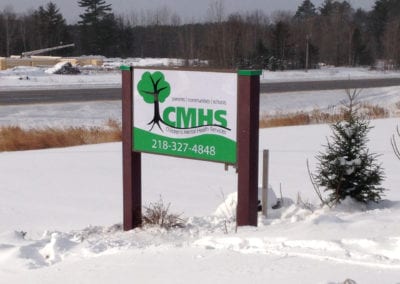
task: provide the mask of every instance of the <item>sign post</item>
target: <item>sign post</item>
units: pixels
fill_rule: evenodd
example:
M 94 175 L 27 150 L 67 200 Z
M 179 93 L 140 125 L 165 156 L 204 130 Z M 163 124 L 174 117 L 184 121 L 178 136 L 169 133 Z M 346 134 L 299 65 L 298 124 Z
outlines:
M 238 226 L 251 225 L 257 226 L 258 166 L 259 89 L 259 71 L 219 72 L 187 71 L 180 69 L 145 69 L 122 66 L 122 108 L 123 152 L 123 180 L 124 230 L 129 230 L 141 225 L 141 152 L 217 162 L 234 165 L 238 168 L 238 195 L 237 222 Z
M 260 77 L 261 71 L 251 70 L 238 70 L 238 151 L 237 169 L 238 171 L 238 193 L 237 216 L 237 226 L 257 226 L 258 202 L 258 160 L 259 138 L 259 117 Z
M 122 136 L 123 168 L 123 230 L 129 230 L 142 226 L 142 202 L 141 198 L 142 192 L 141 187 L 141 152 L 132 152 L 132 145 L 134 144 L 132 132 L 133 126 L 133 110 L 132 106 L 133 100 L 133 77 L 132 67 L 121 66 L 122 76 Z

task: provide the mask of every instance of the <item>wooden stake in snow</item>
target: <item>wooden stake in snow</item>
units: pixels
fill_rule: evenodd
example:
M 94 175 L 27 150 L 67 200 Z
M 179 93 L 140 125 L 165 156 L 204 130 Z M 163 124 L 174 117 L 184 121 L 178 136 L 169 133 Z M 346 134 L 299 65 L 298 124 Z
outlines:
M 268 197 L 268 185 L 269 165 L 269 150 L 264 150 L 263 153 L 263 167 L 262 186 L 262 214 L 266 217 L 267 217 Z

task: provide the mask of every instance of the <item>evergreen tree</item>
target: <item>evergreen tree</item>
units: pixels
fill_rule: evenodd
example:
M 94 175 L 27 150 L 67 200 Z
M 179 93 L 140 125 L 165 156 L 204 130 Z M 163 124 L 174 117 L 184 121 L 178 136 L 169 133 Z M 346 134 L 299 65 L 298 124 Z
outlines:
M 396 23 L 400 17 L 400 1 L 396 0 L 377 0 L 374 5 L 373 9 L 370 14 L 370 18 L 368 24 L 369 31 L 373 36 L 375 56 L 378 58 L 387 57 L 392 57 L 391 55 L 385 54 L 385 44 L 388 45 L 384 41 L 385 32 L 392 28 L 393 24 L 397 24 Z M 388 58 L 391 59 L 397 60 L 394 58 Z M 388 37 L 391 38 L 392 34 Z M 396 50 L 395 54 L 398 52 Z
M 330 16 L 335 14 L 338 15 L 345 15 L 351 13 L 352 9 L 352 6 L 347 1 L 327 0 L 325 0 L 325 1 L 320 8 L 320 12 L 322 16 Z
M 352 33 L 354 29 L 354 25 L 352 19 L 354 11 L 349 3 L 345 1 L 342 2 L 329 0 L 325 0 L 325 1 L 320 9 L 321 17 L 319 17 L 320 32 L 316 36 L 317 40 L 315 42 L 319 49 L 320 53 L 320 60 L 325 63 L 337 66 L 342 66 L 349 63 L 351 58 L 351 45 Z
M 366 51 L 366 46 L 362 38 L 362 34 L 359 28 L 355 28 L 354 32 L 353 33 L 351 42 L 352 44 L 351 48 L 352 50 L 351 59 L 352 57 L 351 62 L 348 62 L 353 66 L 357 66 L 361 64 L 362 63 L 368 62 L 368 55 Z
M 374 61 L 372 52 L 372 48 L 371 43 L 373 35 L 367 31 L 369 31 L 368 27 L 369 13 L 361 9 L 357 9 L 353 17 L 353 22 L 355 26 L 351 42 L 352 44 L 352 50 L 353 54 L 352 56 L 353 60 L 352 64 L 356 66 L 361 65 L 365 66 L 373 64 Z
M 79 7 L 85 8 L 85 13 L 84 13 L 78 16 L 82 19 L 79 22 L 79 24 L 84 25 L 90 25 L 94 26 L 109 15 L 112 11 L 111 4 L 105 4 L 107 3 L 103 0 L 79 0 L 78 3 Z
M 113 50 L 113 46 L 116 44 L 115 39 L 118 33 L 116 30 L 117 28 L 117 23 L 114 15 L 112 12 L 111 4 L 106 4 L 105 0 L 79 0 L 78 3 L 79 7 L 85 8 L 85 12 L 78 16 L 82 19 L 77 23 L 80 25 L 82 52 L 93 54 L 112 55 L 109 50 Z
M 317 15 L 315 6 L 314 5 L 310 0 L 304 0 L 300 6 L 298 8 L 294 17 L 297 19 L 303 20 L 306 19 L 311 18 Z
M 63 16 L 57 7 L 53 2 L 49 2 L 45 7 L 41 6 L 34 12 L 33 16 L 37 42 L 35 48 L 45 48 L 58 45 L 63 42 L 68 41 L 67 28 L 66 22 Z
M 319 9 L 321 14 L 321 15 L 326 16 L 330 15 L 334 9 L 335 3 L 333 0 L 325 0 L 324 2 Z
M 382 39 L 387 23 L 389 20 L 389 13 L 390 9 L 388 0 L 379 0 L 376 1 L 372 12 L 371 12 L 369 24 L 369 28 L 374 38 L 375 44 L 375 48 L 376 56 L 383 56 L 383 48 Z
M 345 107 L 345 116 L 344 120 L 333 124 L 331 128 L 333 132 L 331 139 L 325 147 L 326 151 L 317 155 L 318 164 L 316 174 L 309 174 L 316 188 L 322 187 L 324 191 L 329 193 L 326 203 L 332 205 L 339 203 L 349 196 L 358 201 L 366 203 L 370 201 L 377 202 L 381 200 L 381 195 L 385 189 L 379 186 L 383 178 L 383 171 L 377 161 L 377 155 L 369 153 L 369 150 L 366 144 L 368 142 L 367 135 L 370 129 L 369 121 L 361 117 L 357 111 L 357 105 L 355 102 L 359 92 L 355 91 L 351 94 L 348 90 L 349 103 Z
M 277 63 L 277 67 L 280 69 L 284 69 L 284 65 L 290 46 L 290 28 L 289 23 L 282 21 L 278 21 L 272 31 L 271 41 L 272 49 L 272 55 L 278 60 L 274 63 Z

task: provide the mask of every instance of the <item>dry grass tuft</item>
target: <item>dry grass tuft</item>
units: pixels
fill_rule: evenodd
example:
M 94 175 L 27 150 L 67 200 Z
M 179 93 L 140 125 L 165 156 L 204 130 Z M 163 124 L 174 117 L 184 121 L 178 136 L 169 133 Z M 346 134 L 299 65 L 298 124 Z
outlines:
M 300 112 L 281 114 L 276 114 L 271 116 L 267 114 L 263 116 L 260 120 L 260 128 L 280 127 L 284 126 L 305 125 L 312 124 L 329 123 L 333 123 L 340 120 L 344 120 L 344 114 L 342 109 L 338 110 L 333 110 L 329 112 L 323 112 L 317 109 L 307 112 Z M 361 104 L 360 111 L 366 118 L 373 119 L 384 118 L 389 117 L 389 111 L 380 106 L 372 105 L 364 103 L 365 104 Z
M 14 151 L 66 147 L 88 144 L 92 144 L 121 141 L 122 135 L 121 123 L 116 120 L 110 119 L 106 122 L 104 127 L 78 127 L 56 128 L 25 129 L 18 126 L 10 126 L 0 127 L 0 152 L 5 151 Z M 260 120 L 260 128 L 280 127 L 285 126 L 303 125 L 323 123 L 332 123 L 343 119 L 343 111 L 333 109 L 329 112 L 324 112 L 317 109 L 308 112 L 282 113 L 271 115 L 265 114 Z M 389 111 L 379 106 L 366 104 L 361 105 L 360 111 L 368 118 L 372 119 L 389 117 Z M 400 109 L 400 102 L 395 105 Z
M 0 128 L 0 151 L 12 151 L 29 150 L 50 148 L 65 147 L 87 144 L 93 144 L 109 142 L 121 141 L 121 126 L 116 120 L 108 120 L 105 127 L 79 127 L 57 128 L 25 129 L 18 126 L 8 126 Z
M 143 221 L 145 225 L 156 226 L 163 228 L 168 230 L 174 228 L 185 228 L 185 221 L 181 218 L 181 214 L 174 214 L 169 212 L 170 204 L 165 205 L 162 199 L 160 198 L 159 202 L 151 203 L 150 202 L 149 206 L 145 207 L 145 211 L 143 215 Z
M 385 118 L 389 117 L 389 111 L 384 108 L 380 106 L 363 103 L 362 105 L 361 103 L 361 108 L 363 112 L 368 118 L 372 119 Z
M 260 122 L 260 128 L 264 128 L 277 127 L 284 126 L 303 125 L 310 124 L 310 118 L 309 114 L 301 112 L 298 113 L 282 115 L 270 116 L 267 115 L 263 116 Z

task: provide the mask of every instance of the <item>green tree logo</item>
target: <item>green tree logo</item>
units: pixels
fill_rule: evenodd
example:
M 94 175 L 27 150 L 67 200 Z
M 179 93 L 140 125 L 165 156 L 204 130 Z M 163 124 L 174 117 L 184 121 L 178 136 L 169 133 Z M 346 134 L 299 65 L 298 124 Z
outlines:
M 147 124 L 151 126 L 150 132 L 156 124 L 162 131 L 160 123 L 166 124 L 160 116 L 160 112 L 159 103 L 163 103 L 170 94 L 171 89 L 170 84 L 166 81 L 163 73 L 157 71 L 152 74 L 149 72 L 145 72 L 142 77 L 138 84 L 137 88 L 139 93 L 143 98 L 145 102 L 150 104 L 154 104 L 154 115 L 152 120 Z

